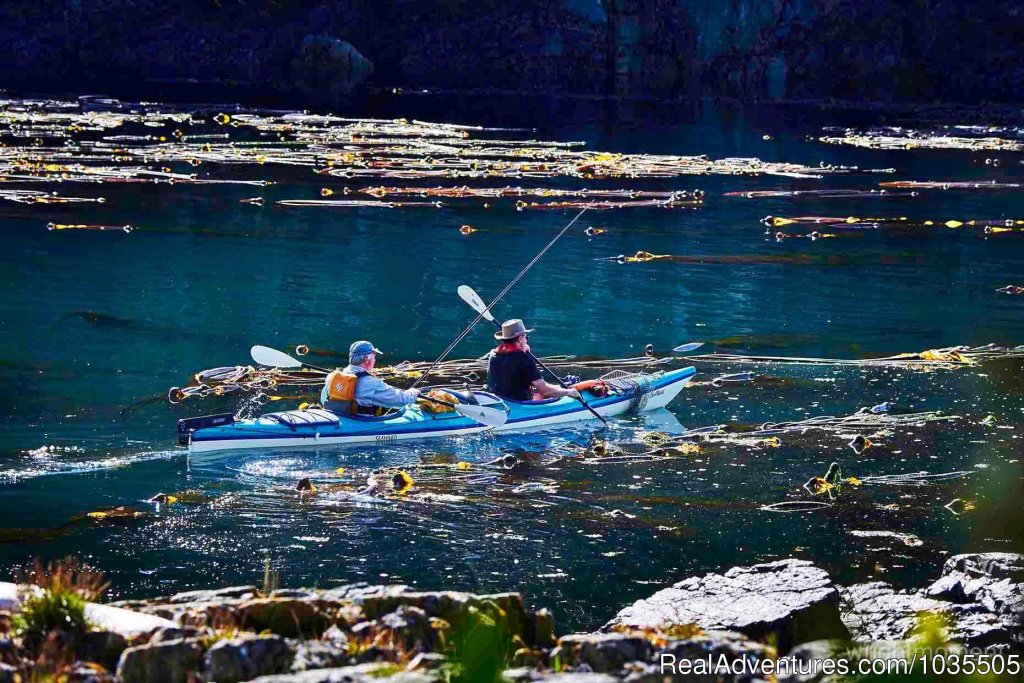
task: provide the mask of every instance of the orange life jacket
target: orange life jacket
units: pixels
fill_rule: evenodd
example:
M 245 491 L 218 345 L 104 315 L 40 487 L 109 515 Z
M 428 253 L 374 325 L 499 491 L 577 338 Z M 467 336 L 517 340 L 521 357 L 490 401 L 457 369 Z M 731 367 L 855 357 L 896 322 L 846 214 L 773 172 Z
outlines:
M 326 381 L 329 401 L 347 404 L 346 409 L 350 412 L 359 412 L 359 407 L 355 400 L 356 389 L 360 378 L 368 373 L 364 371 L 357 373 L 346 373 L 341 369 L 337 369 L 329 373 Z

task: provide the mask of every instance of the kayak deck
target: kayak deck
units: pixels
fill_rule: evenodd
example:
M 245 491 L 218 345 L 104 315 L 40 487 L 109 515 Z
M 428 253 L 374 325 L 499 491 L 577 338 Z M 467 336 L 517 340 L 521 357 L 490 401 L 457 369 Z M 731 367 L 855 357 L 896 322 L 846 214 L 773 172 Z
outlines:
M 491 428 L 454 412 L 440 413 L 424 412 L 415 403 L 383 416 L 341 415 L 322 409 L 295 410 L 267 414 L 254 419 L 236 421 L 230 414 L 179 421 L 179 444 L 188 446 L 192 453 L 231 449 L 302 447 L 366 443 L 389 443 L 404 440 L 466 435 L 489 431 L 497 432 L 520 431 L 595 418 L 579 401 L 568 397 L 527 402 L 504 400 L 489 392 L 475 391 L 474 395 L 481 405 L 506 409 L 509 418 L 501 427 Z M 634 376 L 610 381 L 612 390 L 607 396 L 599 397 L 585 391 L 583 396 L 597 413 L 605 417 L 662 408 L 675 398 L 696 373 L 692 366 L 678 370 Z

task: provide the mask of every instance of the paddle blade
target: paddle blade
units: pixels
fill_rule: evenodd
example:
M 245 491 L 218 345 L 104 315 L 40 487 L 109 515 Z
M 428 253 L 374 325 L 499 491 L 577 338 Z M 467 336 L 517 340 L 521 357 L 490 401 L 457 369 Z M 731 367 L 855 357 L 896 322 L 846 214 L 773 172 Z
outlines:
M 251 357 L 257 364 L 270 367 L 289 368 L 297 368 L 302 367 L 302 363 L 298 360 L 289 355 L 275 349 L 260 345 L 256 345 L 251 348 Z
M 455 409 L 458 413 L 476 421 L 489 427 L 499 427 L 505 424 L 508 418 L 508 413 L 504 410 L 483 406 L 467 404 L 455 404 Z
M 685 344 L 673 348 L 673 352 L 678 353 L 687 353 L 695 350 L 704 346 L 704 342 L 693 342 Z
M 482 314 L 485 319 L 492 322 L 496 322 L 494 316 L 487 308 L 486 304 L 472 288 L 467 285 L 460 285 L 457 290 L 459 296 L 478 313 Z

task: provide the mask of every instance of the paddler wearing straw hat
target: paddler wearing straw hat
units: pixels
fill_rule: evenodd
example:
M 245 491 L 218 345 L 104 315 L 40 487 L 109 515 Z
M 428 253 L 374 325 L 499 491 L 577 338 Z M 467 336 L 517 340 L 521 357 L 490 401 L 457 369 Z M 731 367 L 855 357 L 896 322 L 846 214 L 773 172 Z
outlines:
M 421 392 L 418 388 L 403 390 L 392 387 L 372 374 L 375 366 L 376 355 L 383 353 L 369 341 L 361 340 L 353 343 L 349 351 L 349 364 L 343 369 L 331 371 L 328 375 L 321 393 L 321 404 L 327 409 L 336 413 L 380 414 L 382 409 L 397 408 L 413 403 Z
M 575 389 L 566 389 L 550 384 L 543 380 L 537 364 L 530 355 L 528 335 L 535 330 L 527 329 L 522 319 L 509 319 L 502 324 L 500 332 L 495 333 L 495 337 L 500 343 L 491 355 L 488 372 L 488 390 L 500 397 L 516 401 L 528 401 L 537 398 L 547 398 L 568 396 L 579 397 L 579 392 Z

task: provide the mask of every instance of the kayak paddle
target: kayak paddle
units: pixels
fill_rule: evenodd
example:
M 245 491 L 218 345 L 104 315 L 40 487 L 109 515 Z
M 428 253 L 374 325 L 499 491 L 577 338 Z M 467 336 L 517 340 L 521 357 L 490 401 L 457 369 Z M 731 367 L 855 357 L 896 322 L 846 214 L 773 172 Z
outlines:
M 278 350 L 269 347 L 258 345 L 254 345 L 251 349 L 250 353 L 252 358 L 257 364 L 272 367 L 293 369 L 298 368 L 305 367 L 326 372 L 330 372 L 325 368 L 306 364 L 287 354 Z
M 477 405 L 447 402 L 423 395 L 418 398 L 450 407 L 460 414 L 484 425 L 492 428 L 504 425 L 508 417 L 507 412 L 500 409 Z M 269 347 L 257 345 L 251 348 L 251 356 L 256 363 L 269 367 L 292 368 L 306 367 L 327 372 L 325 368 L 305 364 L 293 357 L 285 353 Z
M 460 285 L 457 290 L 460 297 L 482 317 L 492 322 L 500 330 L 502 326 L 494 317 L 489 308 L 472 288 L 467 285 Z M 560 386 L 565 389 L 570 388 L 559 375 L 555 373 L 531 352 L 527 352 L 530 358 L 557 380 Z M 579 395 L 575 398 L 589 411 L 605 425 L 608 425 L 607 419 L 595 411 L 583 397 Z

